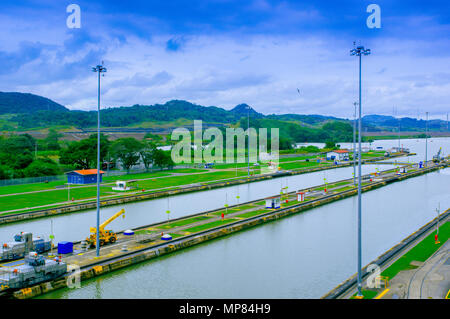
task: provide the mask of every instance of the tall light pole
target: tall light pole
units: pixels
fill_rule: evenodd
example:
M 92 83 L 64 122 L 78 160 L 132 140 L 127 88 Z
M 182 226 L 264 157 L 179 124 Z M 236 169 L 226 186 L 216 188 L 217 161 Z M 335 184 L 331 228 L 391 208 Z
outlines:
M 400 131 L 401 121 L 399 116 L 398 121 L 398 148 L 400 152 Z
M 359 57 L 359 105 L 358 140 L 358 215 L 357 219 L 358 235 L 358 244 L 357 279 L 357 296 L 362 297 L 362 293 L 361 256 L 361 199 L 361 183 L 361 155 L 362 151 L 361 146 L 361 133 L 362 131 L 361 114 L 362 105 L 361 100 L 361 59 L 362 55 L 367 55 L 371 54 L 370 49 L 366 49 L 362 46 L 359 46 L 349 52 L 353 56 L 355 55 Z
M 356 185 L 356 159 L 355 155 L 356 147 L 356 107 L 358 104 L 358 102 L 354 102 L 354 112 L 353 131 L 353 184 Z
M 100 79 L 101 74 L 106 72 L 107 70 L 103 65 L 103 61 L 102 64 L 92 68 L 92 72 L 98 72 L 98 105 L 97 128 L 97 201 L 96 232 L 96 256 L 98 257 L 100 254 L 100 238 L 99 234 L 100 206 Z
M 248 138 L 247 149 L 247 153 L 248 171 L 248 178 L 250 175 L 249 163 L 250 149 L 250 139 L 249 120 L 250 106 L 247 105 L 248 117 L 248 125 L 247 134 Z
M 425 133 L 426 137 L 425 138 L 426 143 L 425 147 L 426 145 L 425 154 L 425 167 L 427 167 L 427 138 L 428 132 L 427 134 L 428 130 L 428 112 L 426 112 L 426 129 Z

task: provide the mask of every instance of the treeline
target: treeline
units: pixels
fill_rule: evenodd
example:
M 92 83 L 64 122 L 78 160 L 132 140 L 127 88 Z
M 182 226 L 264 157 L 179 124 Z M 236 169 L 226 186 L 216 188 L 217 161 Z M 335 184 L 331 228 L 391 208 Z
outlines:
M 293 122 L 282 121 L 274 119 L 262 118 L 264 119 L 250 119 L 250 126 L 256 129 L 261 128 L 268 128 L 268 135 L 270 132 L 270 128 L 279 128 L 280 139 L 279 140 L 279 146 L 281 150 L 287 150 L 292 148 L 294 143 L 313 142 L 322 142 L 332 144 L 339 142 L 351 142 L 353 138 L 353 128 L 349 123 L 340 121 L 331 121 L 327 122 L 318 128 L 312 128 L 300 125 L 300 124 Z M 239 123 L 240 128 L 246 129 L 248 125 L 246 118 L 242 118 Z
M 0 137 L 0 179 L 5 179 L 59 175 L 68 170 L 93 168 L 97 167 L 97 134 L 92 134 L 89 138 L 78 141 L 63 143 L 59 141 L 59 135 L 55 130 L 50 130 L 46 139 L 38 140 L 27 134 L 15 135 L 8 137 Z M 159 169 L 167 168 L 171 169 L 174 165 L 169 151 L 165 151 L 158 149 L 155 143 L 145 139 L 141 141 L 134 138 L 120 138 L 114 141 L 109 141 L 107 137 L 101 134 L 100 160 L 104 169 L 108 165 L 113 168 L 118 162 L 128 171 L 134 166 L 142 163 L 146 168 L 155 167 Z
M 16 135 L 9 137 L 0 137 L 0 179 L 21 178 L 26 177 L 49 176 L 61 174 L 63 169 L 52 159 L 48 156 L 37 156 L 36 151 L 38 144 L 37 140 L 28 134 L 24 134 L 22 135 Z M 41 147 L 45 145 L 47 148 L 55 148 L 55 144 L 59 148 L 57 136 L 50 134 L 48 138 L 40 142 Z
M 124 127 L 146 121 L 174 121 L 181 118 L 192 120 L 201 120 L 205 122 L 230 123 L 238 121 L 240 117 L 238 113 L 222 109 L 214 106 L 206 107 L 201 106 L 184 101 L 174 100 L 164 104 L 146 105 L 136 105 L 128 107 L 122 107 L 103 109 L 100 111 L 101 115 L 101 123 L 103 127 Z M 72 111 L 68 112 L 60 111 L 38 111 L 30 114 L 19 114 L 10 119 L 18 123 L 19 127 L 26 128 L 51 126 L 52 125 L 67 125 L 79 127 L 91 127 L 96 125 L 97 121 L 97 111 Z
M 170 169 L 175 165 L 171 158 L 170 152 L 161 150 L 157 148 L 156 144 L 150 141 L 144 140 L 140 141 L 132 137 L 126 138 L 120 138 L 114 141 L 109 141 L 105 135 L 101 134 L 100 139 L 100 161 L 103 168 L 109 163 L 119 163 L 128 171 L 134 166 L 142 162 L 146 169 L 153 167 L 161 169 L 167 168 Z M 84 169 L 96 167 L 97 163 L 97 134 L 92 134 L 89 138 L 79 141 L 71 142 L 68 147 L 60 150 L 60 163 L 73 166 L 78 169 Z

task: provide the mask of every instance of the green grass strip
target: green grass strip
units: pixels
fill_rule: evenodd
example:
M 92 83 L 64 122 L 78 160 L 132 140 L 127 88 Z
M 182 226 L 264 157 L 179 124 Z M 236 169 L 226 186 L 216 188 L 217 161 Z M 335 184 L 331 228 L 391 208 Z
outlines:
M 172 228 L 186 225 L 201 221 L 211 218 L 211 217 L 202 215 L 204 216 L 199 216 L 191 218 L 185 219 L 170 223 L 159 226 L 158 227 L 158 228 L 163 229 L 168 229 Z
M 196 226 L 186 229 L 185 231 L 192 233 L 201 231 L 206 230 L 212 228 L 230 223 L 235 221 L 237 220 L 231 219 L 226 219 L 224 220 L 220 220 L 208 223 L 201 225 Z
M 271 211 L 268 209 L 261 209 L 263 210 L 259 210 L 248 212 L 243 214 L 237 215 L 237 217 L 244 218 L 248 218 L 262 214 Z
M 434 231 L 414 247 L 409 251 L 401 257 L 388 268 L 382 272 L 381 276 L 386 276 L 391 279 L 401 271 L 416 268 L 415 266 L 411 266 L 410 263 L 414 261 L 424 262 L 436 251 L 449 239 L 450 235 L 450 222 L 447 222 L 439 227 L 439 236 L 440 244 L 435 244 L 434 237 L 437 232 Z
M 378 293 L 377 291 L 369 290 L 363 290 L 361 291 L 364 298 L 362 299 L 373 299 Z M 356 299 L 356 293 L 349 299 Z

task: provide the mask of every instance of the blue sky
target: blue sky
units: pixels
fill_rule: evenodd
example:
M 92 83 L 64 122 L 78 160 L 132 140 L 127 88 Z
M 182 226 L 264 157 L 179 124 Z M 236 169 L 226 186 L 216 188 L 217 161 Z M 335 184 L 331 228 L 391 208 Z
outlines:
M 357 97 L 357 58 L 348 56 L 354 40 L 372 49 L 373 55 L 363 58 L 363 114 L 392 114 L 395 106 L 398 115 L 422 118 L 427 110 L 433 118 L 443 118 L 450 109 L 450 6 L 444 1 L 312 1 L 234 0 L 148 1 L 122 0 L 95 1 L 2 0 L 0 15 L 0 91 L 30 92 L 48 97 L 73 109 L 94 110 L 96 102 L 96 79 L 90 68 L 103 60 L 109 72 L 103 79 L 103 108 L 126 105 L 163 103 L 171 99 L 183 99 L 203 105 L 213 105 L 229 109 L 240 103 L 247 103 L 264 114 L 279 113 L 322 114 L 352 117 L 352 103 Z M 81 7 L 81 29 L 68 29 L 66 7 L 73 2 Z M 373 2 L 381 7 L 381 29 L 368 29 L 366 7 Z

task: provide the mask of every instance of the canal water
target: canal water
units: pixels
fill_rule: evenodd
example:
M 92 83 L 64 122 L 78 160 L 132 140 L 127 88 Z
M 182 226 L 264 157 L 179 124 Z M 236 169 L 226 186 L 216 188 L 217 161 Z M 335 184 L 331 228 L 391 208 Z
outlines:
M 356 272 L 356 217 L 357 197 L 352 197 L 200 245 L 83 282 L 80 289 L 62 289 L 45 295 L 40 298 L 319 298 Z M 363 266 L 435 217 L 438 204 L 443 208 L 450 208 L 450 195 L 449 190 L 450 168 L 392 184 L 363 194 L 363 215 L 362 224 Z
M 450 137 L 440 137 L 438 138 L 429 138 L 427 142 L 423 139 L 378 140 L 375 140 L 372 144 L 366 143 L 362 143 L 362 147 L 366 147 L 375 150 L 380 147 L 385 150 L 389 150 L 393 147 L 401 147 L 410 149 L 410 151 L 417 154 L 417 155 L 404 158 L 407 160 L 415 162 L 425 161 L 425 153 L 427 153 L 427 159 L 431 160 L 434 155 L 436 155 L 440 148 L 442 147 L 441 157 L 443 153 L 446 155 L 450 154 Z M 353 144 L 351 143 L 337 143 L 344 149 L 353 149 Z M 325 143 L 308 143 L 303 146 L 314 145 L 320 147 L 324 147 Z
M 288 187 L 288 192 L 317 185 L 324 183 L 324 177 L 328 183 L 352 177 L 353 167 L 346 167 L 311 173 L 279 178 L 205 191 L 179 195 L 170 197 L 106 207 L 101 209 L 101 223 L 121 209 L 125 209 L 125 218 L 117 218 L 109 226 L 116 231 L 125 230 L 166 220 L 170 218 L 176 218 L 215 209 L 223 208 L 226 203 L 232 205 L 259 199 L 279 194 L 282 187 Z M 96 226 L 96 209 L 79 212 L 52 217 L 32 220 L 0 226 L 0 243 L 11 241 L 14 234 L 23 231 L 31 232 L 36 235 L 47 238 L 52 232 L 55 237 L 55 242 L 64 241 L 80 241 L 89 235 L 89 228 Z M 362 165 L 363 174 L 374 173 L 376 169 L 383 170 L 395 167 L 387 164 L 379 165 Z M 165 213 L 170 209 L 170 214 Z

